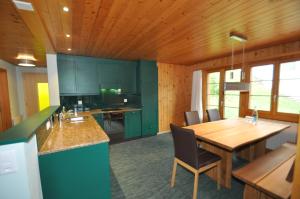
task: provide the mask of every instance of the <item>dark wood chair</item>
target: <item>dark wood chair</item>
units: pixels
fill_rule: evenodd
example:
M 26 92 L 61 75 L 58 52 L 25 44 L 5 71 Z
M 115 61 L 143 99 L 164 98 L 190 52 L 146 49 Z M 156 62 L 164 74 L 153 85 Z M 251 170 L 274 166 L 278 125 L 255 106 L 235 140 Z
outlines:
M 208 118 L 209 123 L 210 122 L 214 121 L 221 120 L 220 114 L 218 110 L 219 109 L 210 109 L 206 110 Z
M 189 111 L 191 112 L 186 112 L 184 113 L 185 121 L 187 126 L 196 124 L 200 124 L 201 122 L 199 116 L 198 111 Z
M 171 187 L 174 187 L 175 183 L 177 163 L 190 171 L 194 173 L 195 178 L 194 180 L 194 184 L 193 199 L 197 199 L 198 184 L 198 180 L 199 174 L 208 170 L 214 167 L 217 167 L 217 186 L 220 190 L 221 172 L 221 158 L 217 155 L 203 149 L 197 147 L 195 135 L 193 130 L 182 128 L 170 123 L 170 126 L 174 143 L 175 154 L 172 174 L 171 183 Z

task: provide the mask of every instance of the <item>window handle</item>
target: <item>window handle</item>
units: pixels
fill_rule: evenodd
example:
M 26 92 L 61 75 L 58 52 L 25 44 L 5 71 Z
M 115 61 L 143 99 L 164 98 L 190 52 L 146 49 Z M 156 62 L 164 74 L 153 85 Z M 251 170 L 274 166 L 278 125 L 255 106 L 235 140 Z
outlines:
M 277 98 L 277 95 L 273 95 L 273 101 L 275 102 Z

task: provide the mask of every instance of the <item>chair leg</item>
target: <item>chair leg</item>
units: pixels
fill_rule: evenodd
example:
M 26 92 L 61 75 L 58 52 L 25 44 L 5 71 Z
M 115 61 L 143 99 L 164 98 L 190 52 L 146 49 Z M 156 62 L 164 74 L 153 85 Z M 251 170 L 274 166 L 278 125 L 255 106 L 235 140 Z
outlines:
M 220 160 L 217 164 L 217 189 L 220 190 L 221 176 L 221 162 Z
M 171 182 L 171 187 L 174 187 L 175 183 L 176 174 L 177 162 L 175 158 L 174 159 L 173 168 Z
M 195 174 L 194 184 L 193 199 L 197 199 L 198 185 L 199 173 L 197 172 L 193 173 Z

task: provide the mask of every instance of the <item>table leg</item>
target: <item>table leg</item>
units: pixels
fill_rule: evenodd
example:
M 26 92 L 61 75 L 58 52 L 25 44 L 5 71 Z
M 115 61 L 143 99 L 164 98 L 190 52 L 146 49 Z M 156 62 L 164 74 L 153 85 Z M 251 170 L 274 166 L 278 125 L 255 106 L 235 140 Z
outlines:
M 232 174 L 232 152 L 225 150 L 216 146 L 212 145 L 208 143 L 202 142 L 202 148 L 206 149 L 206 150 L 218 155 L 222 158 L 221 163 L 221 185 L 225 187 L 230 189 L 231 187 L 231 183 L 232 177 L 231 172 Z M 209 177 L 210 177 L 216 181 L 217 181 L 217 168 L 215 167 L 205 172 Z
M 266 140 L 262 140 L 262 141 L 257 142 L 249 145 L 238 150 L 238 153 L 237 153 L 239 157 L 247 160 L 251 162 L 259 157 L 263 156 L 266 152 L 266 147 L 265 149 L 266 144 Z

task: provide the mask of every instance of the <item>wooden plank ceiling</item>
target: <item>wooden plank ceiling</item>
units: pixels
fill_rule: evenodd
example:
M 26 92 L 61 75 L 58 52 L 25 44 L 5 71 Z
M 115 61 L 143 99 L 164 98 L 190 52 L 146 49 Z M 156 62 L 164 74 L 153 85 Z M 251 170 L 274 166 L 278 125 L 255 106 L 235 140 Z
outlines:
M 31 32 L 24 23 L 22 19 L 16 9 L 13 3 L 9 0 L 1 0 L 0 3 L 0 58 L 9 62 L 16 65 L 20 62 L 16 59 L 19 54 L 33 55 L 37 61 L 36 60 L 37 65 L 45 65 L 45 49 L 43 43 L 35 38 Z
M 166 63 L 183 64 L 191 64 L 217 57 L 228 55 L 231 51 L 231 44 L 228 36 L 230 31 L 240 32 L 248 37 L 246 49 L 254 49 L 289 41 L 300 40 L 300 5 L 299 0 L 209 0 L 205 1 L 193 0 L 65 0 L 26 0 L 32 3 L 47 33 L 42 35 L 33 29 L 34 23 L 28 23 L 28 20 L 24 19 L 27 25 L 34 35 L 45 41 L 45 35 L 49 35 L 49 41 L 56 52 L 99 57 L 134 60 L 139 59 L 151 59 Z M 63 12 L 63 6 L 69 7 L 69 12 Z M 235 49 L 240 50 L 242 46 L 237 43 Z M 66 34 L 70 34 L 72 36 L 67 39 Z M 6 32 L 12 31 L 7 27 Z M 47 52 L 49 47 L 45 44 Z M 68 48 L 73 49 L 68 52 Z

